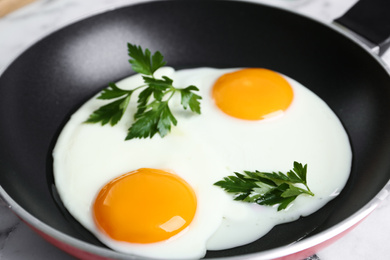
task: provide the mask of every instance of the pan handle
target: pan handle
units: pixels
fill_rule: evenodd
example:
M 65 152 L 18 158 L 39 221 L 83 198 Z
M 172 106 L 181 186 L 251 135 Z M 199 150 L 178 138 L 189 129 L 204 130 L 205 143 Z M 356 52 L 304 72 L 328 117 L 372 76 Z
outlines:
M 380 56 L 390 47 L 390 0 L 360 0 L 342 16 L 334 21 L 335 24 L 343 27 L 349 31 L 352 31 L 352 34 L 360 40 Z

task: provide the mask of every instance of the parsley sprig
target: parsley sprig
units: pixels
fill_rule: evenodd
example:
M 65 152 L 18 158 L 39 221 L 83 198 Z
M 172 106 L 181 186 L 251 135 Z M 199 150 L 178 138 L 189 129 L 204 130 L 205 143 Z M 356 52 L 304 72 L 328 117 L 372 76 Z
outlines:
M 181 104 L 185 111 L 188 107 L 192 112 L 199 114 L 201 113 L 199 100 L 202 98 L 194 92 L 200 90 L 192 85 L 185 88 L 177 88 L 173 86 L 173 80 L 166 76 L 159 79 L 154 76 L 155 72 L 166 64 L 161 53 L 158 51 L 153 54 L 146 48 L 144 52 L 141 47 L 128 43 L 128 54 L 130 57 L 129 63 L 134 71 L 141 74 L 145 84 L 130 90 L 125 90 L 120 88 L 114 83 L 109 83 L 109 87 L 102 91 L 98 98 L 102 100 L 115 100 L 102 106 L 93 112 L 86 121 L 88 123 L 97 123 L 115 125 L 120 121 L 128 106 L 133 92 L 139 89 L 144 89 L 138 94 L 137 106 L 137 110 L 134 115 L 134 122 L 129 129 L 125 139 L 128 140 L 135 138 L 152 138 L 157 132 L 162 138 L 169 133 L 172 125 L 177 125 L 177 120 L 172 113 L 168 103 L 176 93 L 180 93 L 181 97 Z
M 287 174 L 280 172 L 273 172 L 271 173 L 255 171 L 244 171 L 244 174 L 235 172 L 235 176 L 229 176 L 220 181 L 216 182 L 214 185 L 218 186 L 230 193 L 234 193 L 235 195 L 234 199 L 238 201 L 242 201 L 256 203 L 260 205 L 267 205 L 269 206 L 278 205 L 278 211 L 285 209 L 293 201 L 300 195 L 304 194 L 314 196 L 314 195 L 310 190 L 307 183 L 307 164 L 303 165 L 295 161 L 293 165 L 293 170 L 288 171 Z M 301 188 L 296 186 L 296 184 L 303 184 L 306 189 Z

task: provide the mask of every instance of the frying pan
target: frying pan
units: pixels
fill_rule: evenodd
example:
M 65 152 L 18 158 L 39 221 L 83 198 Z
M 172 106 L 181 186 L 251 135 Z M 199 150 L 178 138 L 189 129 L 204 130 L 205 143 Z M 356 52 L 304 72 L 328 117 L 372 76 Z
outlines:
M 356 225 L 378 205 L 379 197 L 389 189 L 386 185 L 390 178 L 390 118 L 387 113 L 390 109 L 390 76 L 382 62 L 367 49 L 334 27 L 281 9 L 250 3 L 226 1 L 160 1 L 125 7 L 96 15 L 68 26 L 42 39 L 23 53 L 5 70 L 0 79 L 0 194 L 18 216 L 46 239 L 74 256 L 85 259 L 131 259 L 135 257 L 110 250 L 103 245 L 69 215 L 58 197 L 53 181 L 51 152 L 61 129 L 74 111 L 85 101 L 112 82 L 133 74 L 127 61 L 126 43 L 131 42 L 163 53 L 169 64 L 177 69 L 196 67 L 263 67 L 278 71 L 295 79 L 313 91 L 327 103 L 342 121 L 351 141 L 354 158 L 350 177 L 346 186 L 340 195 L 314 214 L 291 223 L 276 226 L 268 234 L 251 244 L 227 250 L 207 252 L 206 258 L 300 259 L 310 255 L 340 236 Z M 386 40 L 379 39 L 381 48 L 386 46 Z

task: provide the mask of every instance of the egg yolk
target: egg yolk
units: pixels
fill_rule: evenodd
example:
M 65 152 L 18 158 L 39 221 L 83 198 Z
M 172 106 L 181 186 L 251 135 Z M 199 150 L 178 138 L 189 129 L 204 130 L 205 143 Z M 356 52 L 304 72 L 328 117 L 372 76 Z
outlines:
M 248 120 L 260 120 L 271 116 L 286 110 L 293 100 L 293 92 L 292 88 L 285 78 L 276 72 L 267 69 L 257 68 L 249 68 L 222 75 L 215 83 L 212 90 L 212 95 L 217 106 L 225 113 L 236 118 Z
M 162 170 L 146 168 L 142 168 L 137 170 L 123 175 L 113 180 L 104 186 L 99 193 L 93 206 L 94 219 L 99 229 L 115 240 L 133 243 L 152 243 L 165 240 L 175 235 L 180 232 L 188 226 L 194 217 L 196 211 L 197 203 L 195 194 L 191 186 L 181 178 L 176 175 Z

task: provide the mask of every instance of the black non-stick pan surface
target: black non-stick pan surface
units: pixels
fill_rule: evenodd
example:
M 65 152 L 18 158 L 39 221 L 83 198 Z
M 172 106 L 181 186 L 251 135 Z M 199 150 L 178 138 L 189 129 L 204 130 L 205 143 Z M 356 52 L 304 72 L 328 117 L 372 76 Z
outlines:
M 197 67 L 263 67 L 280 72 L 300 82 L 326 101 L 343 123 L 351 141 L 353 152 L 353 166 L 349 180 L 345 188 L 339 196 L 317 212 L 294 222 L 277 226 L 264 237 L 251 244 L 228 250 L 207 252 L 206 258 L 244 255 L 286 246 L 293 243 L 323 234 L 355 214 L 374 198 L 390 179 L 390 76 L 380 61 L 367 50 L 334 28 L 316 21 L 284 10 L 256 4 L 225 1 L 161 1 L 125 7 L 96 15 L 68 26 L 46 37 L 32 46 L 18 57 L 0 77 L 0 184 L 8 203 L 18 205 L 38 220 L 38 225 L 29 219 L 29 223 L 39 229 L 41 221 L 50 227 L 44 231 L 59 240 L 72 241 L 80 240 L 98 247 L 106 248 L 68 214 L 58 198 L 53 182 L 51 153 L 58 134 L 70 116 L 80 105 L 107 85 L 132 74 L 127 55 L 127 42 L 138 44 L 153 51 L 160 50 L 170 65 L 177 69 Z M 105 253 L 112 257 L 124 256 L 107 248 Z M 93 252 L 95 247 L 87 247 Z

